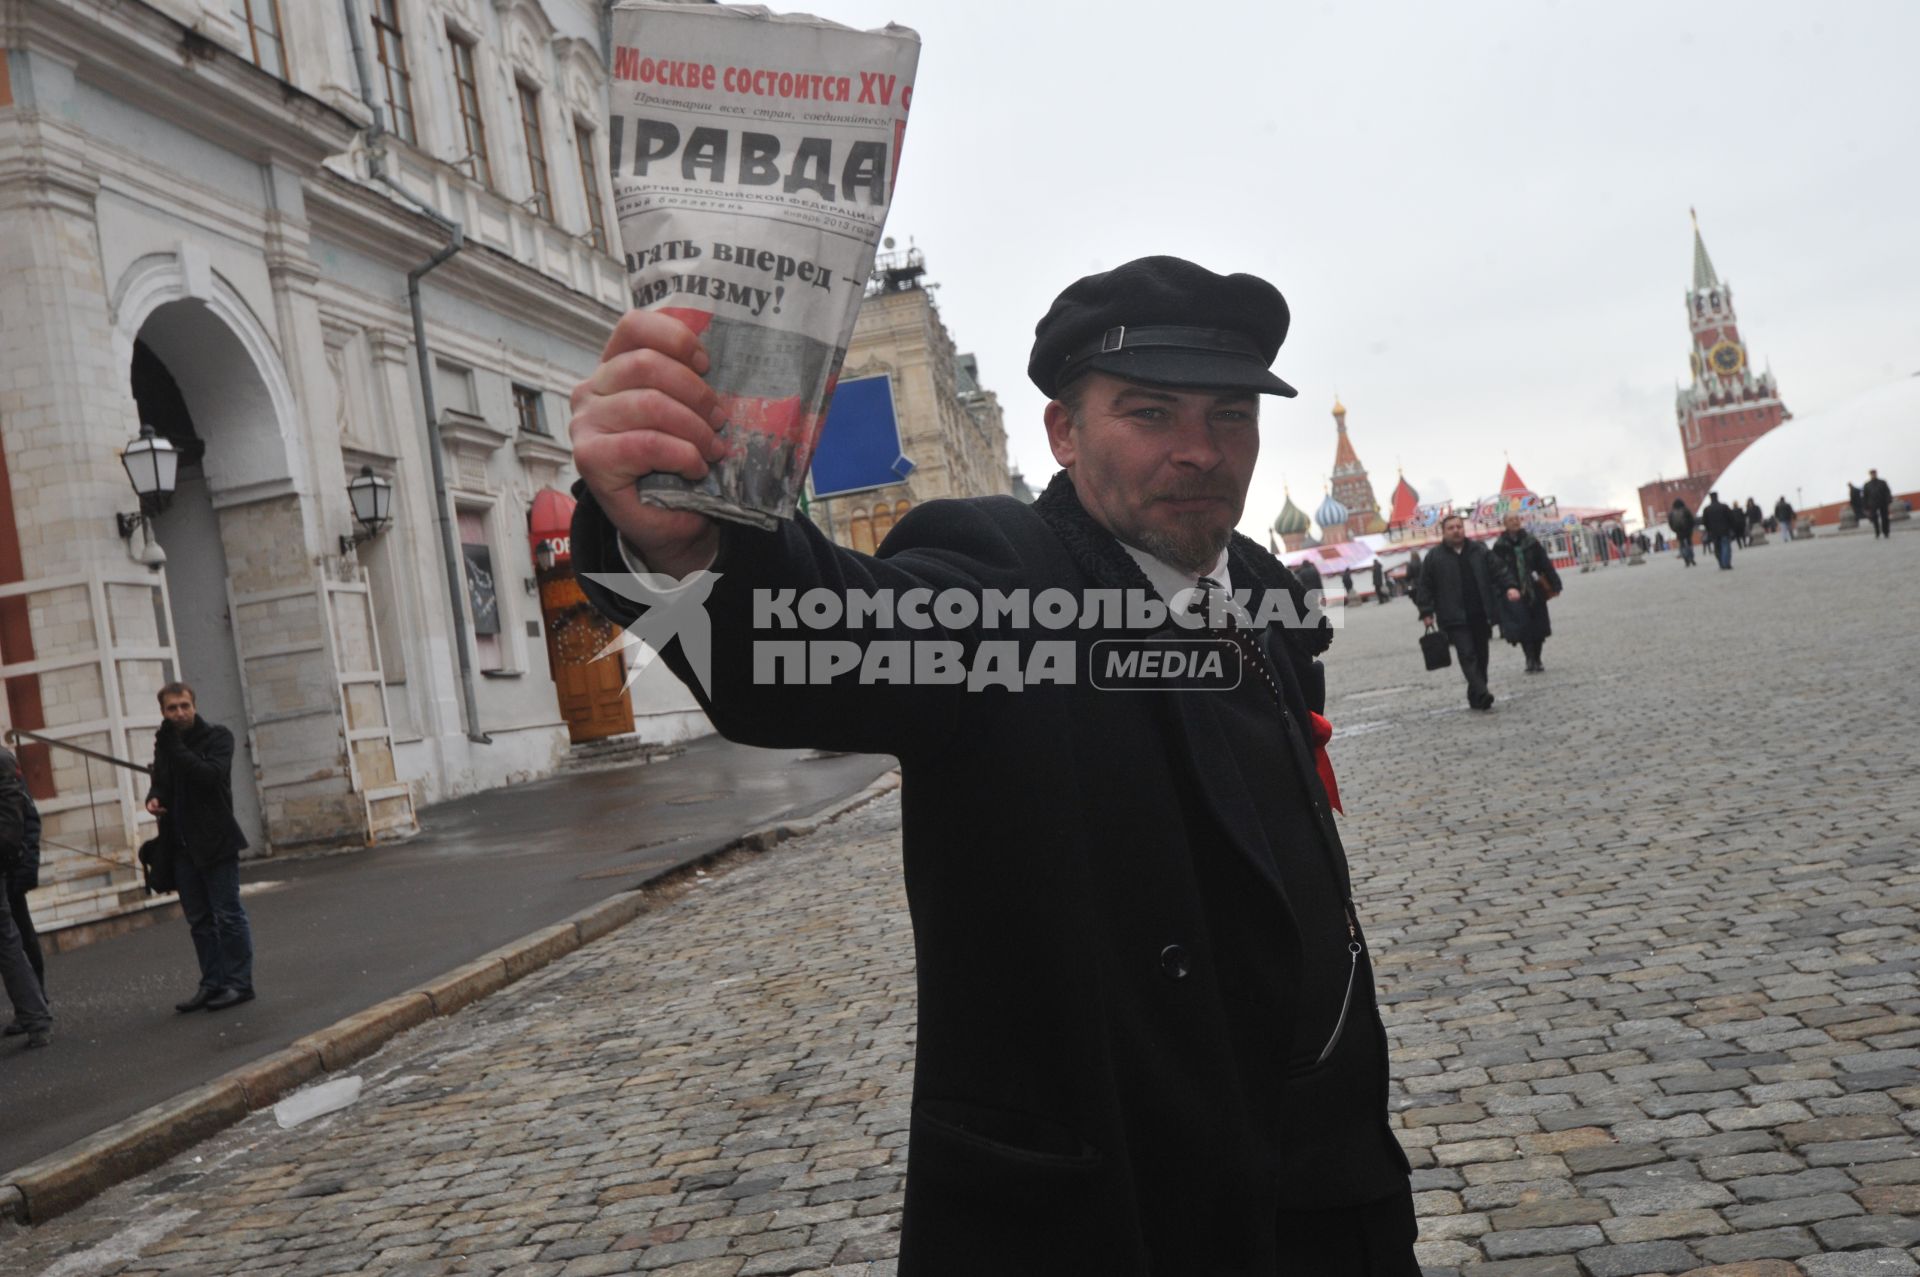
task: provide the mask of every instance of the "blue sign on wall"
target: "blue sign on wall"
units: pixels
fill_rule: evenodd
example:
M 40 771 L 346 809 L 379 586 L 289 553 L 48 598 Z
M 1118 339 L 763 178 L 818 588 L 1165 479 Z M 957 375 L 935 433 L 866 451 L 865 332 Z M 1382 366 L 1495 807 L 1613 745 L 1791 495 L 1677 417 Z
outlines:
M 884 374 L 838 382 L 812 460 L 811 475 L 816 498 L 863 492 L 903 481 L 915 468 L 902 452 L 890 378 Z

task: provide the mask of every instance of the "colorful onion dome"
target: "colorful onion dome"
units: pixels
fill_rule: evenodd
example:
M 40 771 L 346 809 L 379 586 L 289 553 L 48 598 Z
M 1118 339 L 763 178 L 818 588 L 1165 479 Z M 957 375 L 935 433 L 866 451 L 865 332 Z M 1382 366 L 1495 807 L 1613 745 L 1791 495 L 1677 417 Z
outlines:
M 1294 535 L 1310 531 L 1310 523 L 1307 514 L 1293 503 L 1289 493 L 1281 510 L 1272 525 L 1272 532 L 1282 536 Z
M 1344 527 L 1350 515 L 1348 508 L 1332 496 L 1330 491 L 1314 514 L 1314 519 L 1324 534 L 1335 527 Z

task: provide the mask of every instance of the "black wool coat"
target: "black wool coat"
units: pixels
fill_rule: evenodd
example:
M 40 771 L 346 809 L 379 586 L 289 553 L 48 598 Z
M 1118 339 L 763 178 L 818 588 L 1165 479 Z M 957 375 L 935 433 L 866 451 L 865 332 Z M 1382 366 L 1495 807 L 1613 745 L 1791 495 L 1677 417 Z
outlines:
M 1673 508 L 1668 514 L 1668 526 L 1677 536 L 1683 539 L 1690 538 L 1695 526 L 1695 516 L 1683 506 Z
M 1063 474 L 1033 507 L 1007 497 L 928 502 L 911 510 L 872 557 L 834 547 L 803 519 L 766 532 L 726 525 L 707 610 L 711 624 L 711 693 L 692 680 L 677 639 L 663 653 L 728 738 L 758 745 L 894 753 L 902 765 L 903 872 L 915 932 L 918 1029 L 900 1277 L 1163 1277 L 1168 1274 L 1250 1277 L 1284 1271 L 1275 1212 L 1374 1202 L 1407 1190 L 1406 1162 L 1386 1123 L 1386 1046 L 1366 957 L 1358 958 L 1353 1010 L 1337 1040 L 1346 1065 L 1287 1076 L 1299 999 L 1300 931 L 1241 776 L 1244 765 L 1290 770 L 1287 786 L 1308 796 L 1297 813 L 1297 844 L 1272 854 L 1328 854 L 1338 862 L 1338 889 L 1351 898 L 1344 853 L 1302 729 L 1325 696 L 1316 657 L 1332 639 L 1328 627 L 1268 629 L 1257 639 L 1285 705 L 1283 756 L 1251 761 L 1231 755 L 1204 693 L 1099 691 L 1088 683 L 1027 685 L 1019 692 L 919 686 L 753 685 L 752 588 L 995 590 L 1151 589 L 1137 564 L 1080 509 Z M 571 541 L 589 598 L 623 624 L 638 610 L 584 574 L 625 571 L 611 526 L 581 485 Z M 1266 550 L 1235 536 L 1228 563 L 1234 589 L 1285 590 L 1298 609 L 1301 587 Z M 783 637 L 953 639 L 979 652 L 978 628 L 855 633 L 844 629 Z M 1223 989 L 1271 991 L 1250 1003 L 1232 1002 Z
M 234 816 L 231 777 L 235 740 L 230 730 L 200 717 L 184 733 L 172 723 L 164 723 L 156 733 L 153 769 L 147 798 L 157 798 L 166 810 L 158 820 L 161 844 L 184 854 L 203 870 L 235 857 L 249 845 Z
M 1479 591 L 1487 624 L 1496 623 L 1500 615 L 1499 605 L 1507 590 L 1515 585 L 1505 566 L 1479 541 L 1469 537 L 1458 554 L 1441 544 L 1427 552 L 1412 590 L 1421 617 L 1434 616 L 1442 629 L 1468 625 L 1467 589 Z
M 1523 530 L 1517 543 L 1504 533 L 1492 543 L 1489 551 L 1505 570 L 1507 578 L 1521 589 L 1523 597 L 1518 604 L 1504 600 L 1503 614 L 1525 619 L 1514 625 L 1502 624 L 1503 635 L 1509 643 L 1539 642 L 1552 635 L 1551 620 L 1545 586 L 1557 594 L 1564 586 L 1543 545 L 1531 534 Z
M 7 891 L 17 894 L 37 889 L 41 862 L 42 819 L 27 787 L 16 757 L 11 750 L 0 746 L 0 874 L 7 877 Z M 14 832 L 17 814 L 18 834 Z
M 1735 535 L 1737 530 L 1737 519 L 1736 512 L 1726 504 L 1714 500 L 1701 510 L 1700 520 L 1705 534 L 1709 539 L 1717 539 L 1723 536 Z
M 32 870 L 37 872 L 38 819 L 36 812 L 30 838 L 27 814 L 33 806 L 15 757 L 10 750 L 0 748 L 0 877 L 24 878 L 28 875 L 30 853 L 32 858 Z M 0 899 L 0 909 L 5 907 L 5 901 Z

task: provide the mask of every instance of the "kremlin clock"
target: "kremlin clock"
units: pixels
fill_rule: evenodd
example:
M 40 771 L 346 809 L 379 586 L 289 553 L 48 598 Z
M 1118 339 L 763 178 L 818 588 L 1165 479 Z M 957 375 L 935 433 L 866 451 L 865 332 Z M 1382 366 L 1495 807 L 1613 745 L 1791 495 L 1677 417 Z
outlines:
M 1713 347 L 1709 353 L 1709 358 L 1713 367 L 1721 373 L 1730 375 L 1739 371 L 1744 363 L 1744 353 L 1737 344 L 1723 340 Z

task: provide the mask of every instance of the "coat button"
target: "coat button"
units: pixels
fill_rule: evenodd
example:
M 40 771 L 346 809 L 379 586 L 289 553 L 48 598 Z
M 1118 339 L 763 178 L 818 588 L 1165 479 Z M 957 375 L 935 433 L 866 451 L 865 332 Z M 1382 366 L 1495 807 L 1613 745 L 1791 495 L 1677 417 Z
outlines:
M 1163 949 L 1160 955 L 1160 962 L 1163 973 L 1170 980 L 1180 980 L 1186 978 L 1191 969 L 1191 956 L 1182 945 L 1174 944 Z

